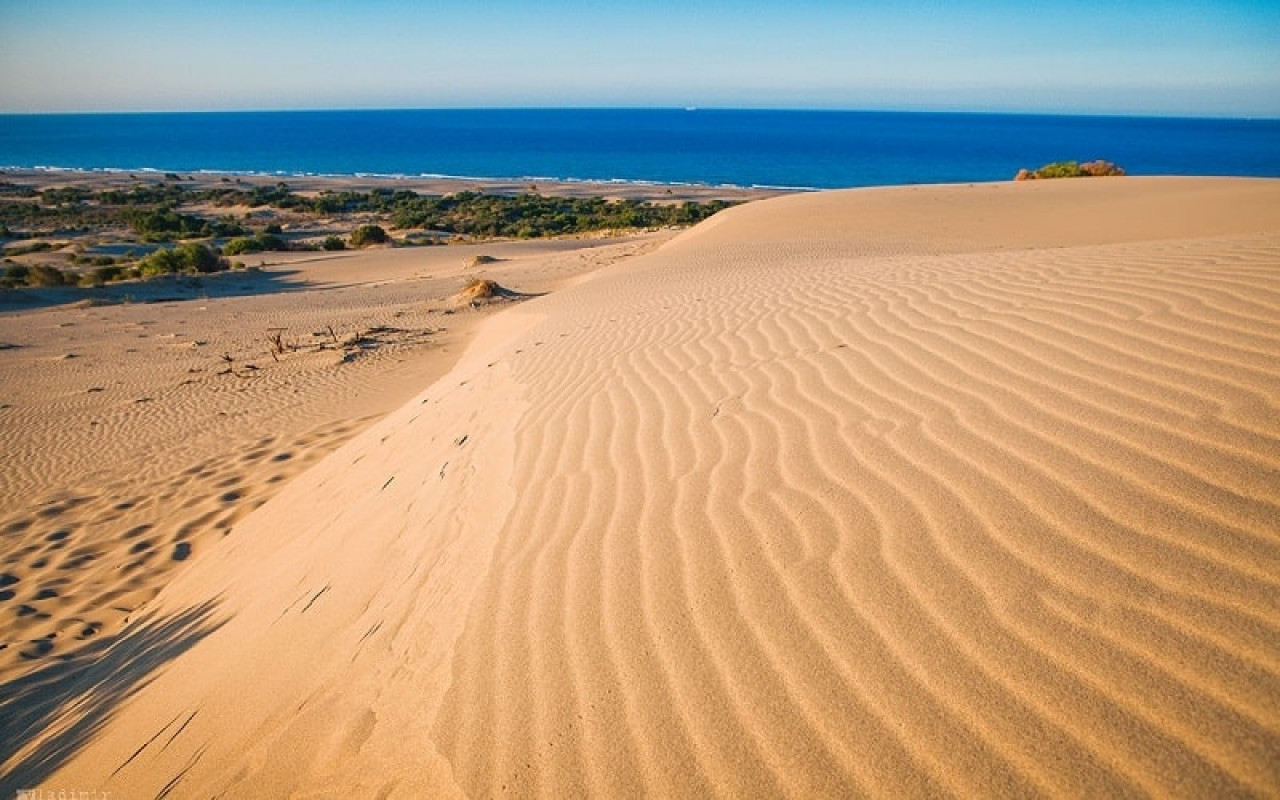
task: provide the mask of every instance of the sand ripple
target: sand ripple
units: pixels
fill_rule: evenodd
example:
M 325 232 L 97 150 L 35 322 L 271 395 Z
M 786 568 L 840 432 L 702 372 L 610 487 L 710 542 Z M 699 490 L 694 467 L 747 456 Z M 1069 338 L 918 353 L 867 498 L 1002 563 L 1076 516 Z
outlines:
M 1280 359 L 1280 238 L 1181 242 L 888 260 L 770 263 L 767 257 L 681 262 L 582 292 L 566 307 L 535 333 L 546 345 L 521 353 L 517 378 L 538 401 L 520 427 L 516 473 L 543 479 L 516 502 L 461 646 L 438 735 L 467 793 L 726 794 L 1027 794 L 1266 793 L 1278 787 L 1280 642 Z
M 167 666 L 56 777 L 108 776 L 122 789 L 182 788 L 253 795 L 301 791 L 573 796 L 1266 796 L 1280 792 L 1280 231 L 1229 211 L 1242 197 L 1280 206 L 1274 183 L 1131 181 L 1062 187 L 905 189 L 883 195 L 890 211 L 873 220 L 875 193 L 789 198 L 732 211 L 653 254 L 504 315 L 451 375 L 301 477 L 238 526 L 243 535 L 160 595 L 156 613 L 177 615 L 216 595 L 220 627 Z M 892 226 L 946 206 L 959 234 Z M 1035 212 L 1062 211 L 1066 234 L 1039 216 L 1007 236 L 1020 208 L 1014 190 Z M 1133 216 L 1148 197 L 1161 219 Z

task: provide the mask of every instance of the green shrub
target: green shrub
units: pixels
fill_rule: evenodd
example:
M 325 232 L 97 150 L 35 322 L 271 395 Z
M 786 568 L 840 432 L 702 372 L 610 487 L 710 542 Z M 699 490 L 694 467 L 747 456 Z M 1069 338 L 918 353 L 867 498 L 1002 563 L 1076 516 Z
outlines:
M 251 253 L 261 252 L 262 249 L 256 239 L 252 237 L 239 237 L 231 240 L 225 244 L 222 248 L 224 255 L 237 255 Z
M 328 235 L 323 241 L 321 246 L 323 250 L 330 251 L 339 251 L 345 249 L 345 243 L 338 235 Z
M 206 245 L 199 243 L 186 243 L 175 248 L 158 250 L 139 261 L 137 266 L 140 276 L 145 277 L 183 272 L 194 273 L 209 273 L 227 269 L 227 263 Z
M 129 226 L 146 241 L 166 241 L 176 238 L 186 238 L 212 235 L 212 229 L 207 221 L 199 217 L 180 214 L 170 208 L 164 208 L 147 211 L 135 212 L 129 215 Z
M 122 278 L 124 273 L 124 269 L 118 265 L 98 266 L 89 273 L 97 283 L 103 283 L 118 280 Z
M 263 251 L 285 251 L 289 249 L 289 245 L 284 239 L 277 235 L 265 231 L 260 233 L 255 236 Z
M 109 266 L 115 263 L 115 259 L 108 255 L 80 255 L 72 257 L 72 262 L 77 265 L 102 266 Z
M 1072 161 L 1066 161 L 1062 162 L 1053 162 L 1042 167 L 1036 170 L 1038 177 L 1043 178 L 1053 178 L 1078 177 L 1084 174 L 1081 170 L 1078 162 Z
M 38 241 L 25 245 L 11 247 L 5 251 L 5 256 L 18 256 L 40 252 L 47 252 L 53 250 L 54 246 L 52 243 L 44 241 Z
M 231 237 L 242 236 L 247 233 L 246 229 L 242 226 L 233 218 L 229 216 L 224 216 L 210 224 L 210 231 L 212 236 L 219 237 Z
M 353 230 L 350 236 L 350 242 L 353 247 L 362 247 L 374 244 L 382 244 L 387 242 L 389 238 L 385 230 L 377 225 L 362 225 Z
M 107 189 L 98 193 L 97 200 L 100 204 L 114 206 L 171 206 L 182 201 L 185 193 L 184 187 L 159 184 L 153 186 L 133 185 L 128 191 L 117 189 Z
M 182 265 L 182 270 L 201 273 L 211 273 L 226 269 L 226 263 L 207 245 L 196 243 L 186 243 L 178 246 L 175 250 Z
M 161 249 L 153 252 L 142 259 L 137 263 L 137 268 L 141 277 L 148 278 L 165 274 L 176 273 L 179 269 L 180 263 L 172 249 Z
M 42 287 L 62 286 L 67 283 L 67 276 L 60 270 L 52 266 L 40 264 L 31 266 L 25 279 L 27 286 Z
M 279 236 L 265 232 L 261 232 L 251 237 L 238 237 L 228 242 L 223 248 L 223 254 L 230 255 L 251 254 L 266 251 L 285 251 L 289 249 L 288 243 Z
M 79 204 L 89 199 L 93 194 L 90 190 L 80 187 L 71 186 L 46 189 L 41 194 L 41 201 L 46 205 L 54 206 Z
M 1066 178 L 1093 176 L 1122 176 L 1126 174 L 1125 170 L 1110 162 L 1098 160 L 1081 164 L 1075 161 L 1065 161 L 1049 163 L 1035 170 L 1022 169 L 1017 174 L 1014 180 L 1022 180 Z

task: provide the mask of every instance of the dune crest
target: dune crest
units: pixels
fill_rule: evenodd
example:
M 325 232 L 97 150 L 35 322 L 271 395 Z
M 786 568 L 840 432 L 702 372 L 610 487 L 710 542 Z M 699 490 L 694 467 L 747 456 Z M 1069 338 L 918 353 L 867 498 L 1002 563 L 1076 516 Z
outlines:
M 200 611 L 200 634 L 140 673 L 84 735 L 24 766 L 28 777 L 131 793 L 291 794 L 574 795 L 1272 795 L 1280 790 L 1280 180 L 1127 179 L 839 192 L 774 199 L 725 212 L 654 253 L 500 314 L 447 377 L 321 462 L 239 523 L 236 536 L 160 593 L 141 630 Z

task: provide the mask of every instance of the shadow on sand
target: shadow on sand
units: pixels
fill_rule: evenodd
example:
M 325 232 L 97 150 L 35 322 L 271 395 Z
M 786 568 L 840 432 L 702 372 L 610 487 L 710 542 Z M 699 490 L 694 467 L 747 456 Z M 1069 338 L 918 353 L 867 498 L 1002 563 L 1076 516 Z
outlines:
M 48 287 L 0 288 L 0 313 L 7 311 L 23 311 L 78 304 L 91 305 L 110 305 L 131 303 L 148 304 L 249 296 L 298 291 L 319 287 L 296 279 L 299 270 L 283 268 L 271 270 L 232 271 L 199 275 L 167 275 L 146 280 L 111 283 L 98 287 Z
M 55 660 L 0 687 L 0 798 L 14 797 L 21 788 L 36 788 L 98 733 L 110 719 L 114 710 L 150 682 L 156 672 L 220 626 L 212 621 L 215 603 L 209 602 L 166 618 L 146 621 L 76 651 L 65 660 Z

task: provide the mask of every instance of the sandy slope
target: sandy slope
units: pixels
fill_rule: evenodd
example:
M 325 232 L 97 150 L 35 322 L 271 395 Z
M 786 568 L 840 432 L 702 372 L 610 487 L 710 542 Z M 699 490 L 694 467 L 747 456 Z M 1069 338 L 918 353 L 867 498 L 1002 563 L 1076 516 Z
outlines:
M 856 191 L 775 199 L 729 211 L 650 255 L 498 316 L 450 374 L 288 485 L 196 566 L 180 576 L 98 661 L 61 680 L 83 691 L 77 703 L 34 716 L 31 740 L 6 763 L 15 784 L 114 789 L 132 795 L 312 796 L 465 794 L 628 795 L 1269 795 L 1280 791 L 1280 181 L 1099 179 L 1081 181 Z
M 545 292 L 620 258 L 655 247 L 668 233 L 621 240 L 574 240 L 282 255 L 262 273 L 222 274 L 202 281 L 126 283 L 95 290 L 48 290 L 0 294 L 0 569 L 0 684 L 98 645 L 178 572 L 198 560 L 248 514 L 326 454 L 448 372 L 487 311 L 455 307 L 450 298 L 472 276 L 485 275 L 527 292 Z M 500 260 L 468 267 L 478 253 Z M 126 295 L 132 302 L 103 302 Z

